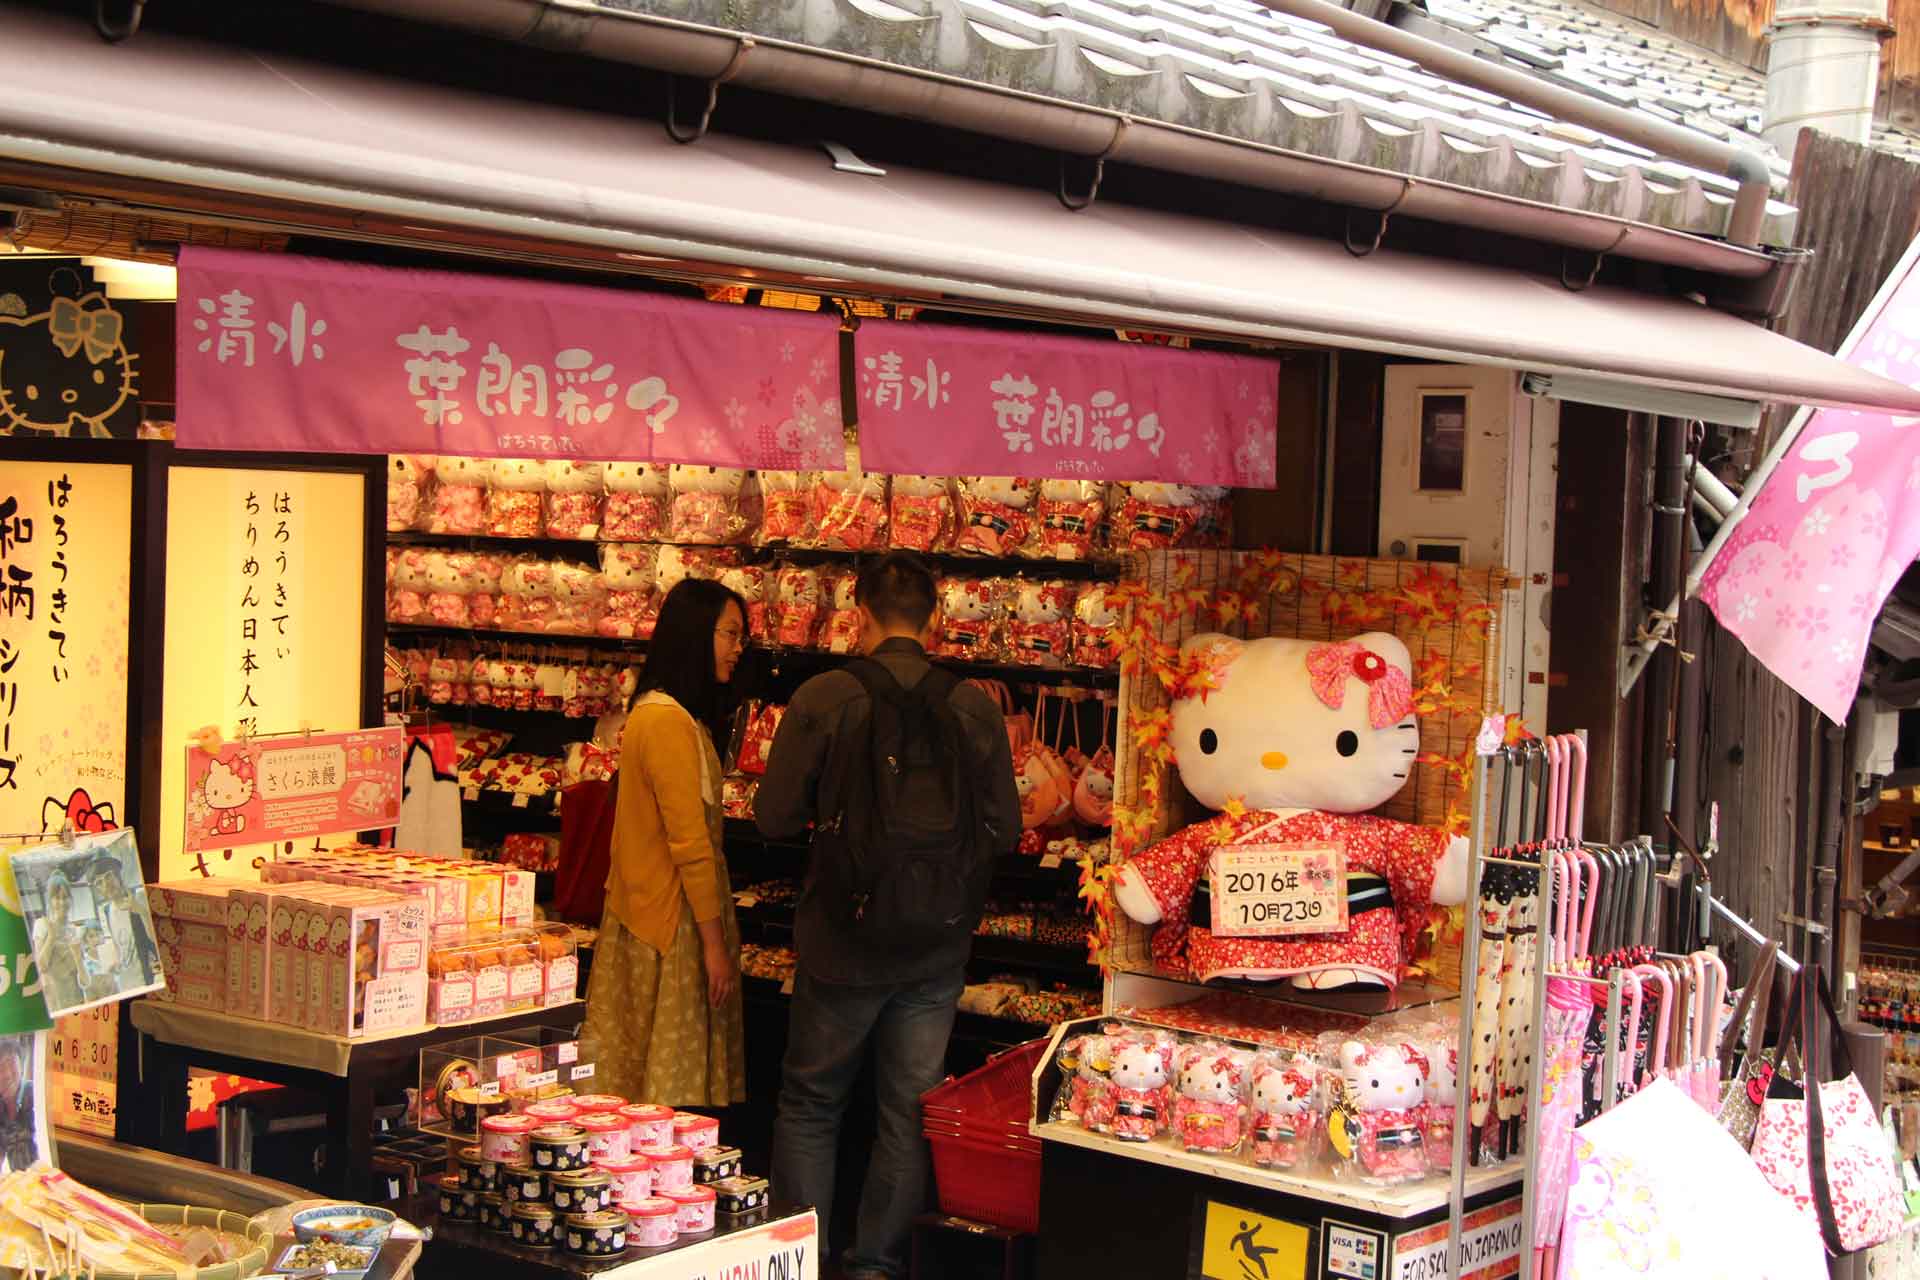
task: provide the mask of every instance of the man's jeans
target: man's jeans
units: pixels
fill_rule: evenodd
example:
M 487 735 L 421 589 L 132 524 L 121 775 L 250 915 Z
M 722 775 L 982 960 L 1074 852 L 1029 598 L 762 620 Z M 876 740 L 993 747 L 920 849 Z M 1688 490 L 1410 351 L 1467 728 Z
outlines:
M 826 1234 L 831 1219 L 840 1123 L 870 1040 L 874 1046 L 878 1134 L 868 1163 L 853 1244 L 845 1259 L 846 1268 L 904 1275 L 912 1219 L 927 1206 L 929 1156 L 921 1125 L 920 1095 L 945 1080 L 945 1056 L 965 973 L 955 973 L 902 986 L 845 986 L 815 982 L 803 972 L 796 975 L 774 1141 L 773 1186 L 781 1200 L 818 1209 L 821 1259 L 831 1256 Z

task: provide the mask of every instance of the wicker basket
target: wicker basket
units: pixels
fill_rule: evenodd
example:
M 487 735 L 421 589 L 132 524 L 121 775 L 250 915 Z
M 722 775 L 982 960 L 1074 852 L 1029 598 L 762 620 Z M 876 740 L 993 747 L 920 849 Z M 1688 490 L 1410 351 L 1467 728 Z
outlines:
M 201 1268 L 195 1274 L 196 1280 L 247 1280 L 265 1269 L 274 1240 L 270 1233 L 253 1225 L 242 1215 L 222 1210 L 182 1205 L 137 1205 L 133 1209 L 149 1222 L 159 1226 L 198 1226 L 246 1238 L 251 1246 L 246 1253 L 237 1259 Z M 99 1270 L 92 1273 L 92 1280 L 177 1280 L 170 1272 L 139 1273 Z

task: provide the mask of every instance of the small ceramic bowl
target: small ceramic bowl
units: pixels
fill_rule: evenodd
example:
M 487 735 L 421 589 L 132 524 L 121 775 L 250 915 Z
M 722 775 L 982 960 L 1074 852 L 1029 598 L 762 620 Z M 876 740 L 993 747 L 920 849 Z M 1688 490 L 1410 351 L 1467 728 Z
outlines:
M 363 1205 L 343 1203 L 318 1207 L 295 1214 L 291 1219 L 296 1239 L 305 1242 L 322 1239 L 349 1246 L 378 1250 L 383 1247 L 395 1224 L 396 1215 L 388 1210 Z

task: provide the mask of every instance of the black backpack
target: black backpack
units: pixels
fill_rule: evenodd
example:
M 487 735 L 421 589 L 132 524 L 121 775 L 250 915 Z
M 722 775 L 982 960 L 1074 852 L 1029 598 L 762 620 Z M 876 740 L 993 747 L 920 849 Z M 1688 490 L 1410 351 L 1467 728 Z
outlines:
M 878 662 L 859 658 L 845 668 L 868 692 L 871 707 L 867 733 L 848 742 L 841 795 L 823 800 L 812 846 L 816 894 L 835 925 L 860 943 L 882 953 L 922 952 L 971 935 L 984 909 L 996 849 L 976 789 L 967 738 L 949 699 L 959 681 L 950 673 L 934 667 L 909 690 Z

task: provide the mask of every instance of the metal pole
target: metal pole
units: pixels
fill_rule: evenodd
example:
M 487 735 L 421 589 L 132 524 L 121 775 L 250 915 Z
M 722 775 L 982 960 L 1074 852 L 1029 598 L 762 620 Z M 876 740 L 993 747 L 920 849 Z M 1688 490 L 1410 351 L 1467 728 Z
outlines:
M 1602 1111 L 1609 1109 L 1615 1104 L 1618 1091 L 1618 1049 L 1621 1027 L 1620 1007 L 1624 985 L 1621 969 L 1615 968 L 1609 974 L 1607 982 L 1607 1006 L 1605 1011 L 1603 1033 L 1605 1048 L 1602 1060 Z
M 1479 905 L 1479 890 L 1484 850 L 1488 757 L 1476 752 L 1473 772 L 1466 907 L 1468 919 L 1461 963 L 1460 996 L 1461 1003 L 1456 1080 L 1472 1081 L 1474 995 L 1482 929 Z M 1468 1144 L 1472 1133 L 1470 1092 L 1463 1102 L 1464 1122 L 1457 1116 L 1454 1133 L 1449 1201 L 1449 1222 L 1444 1274 L 1455 1275 L 1463 1224 Z

